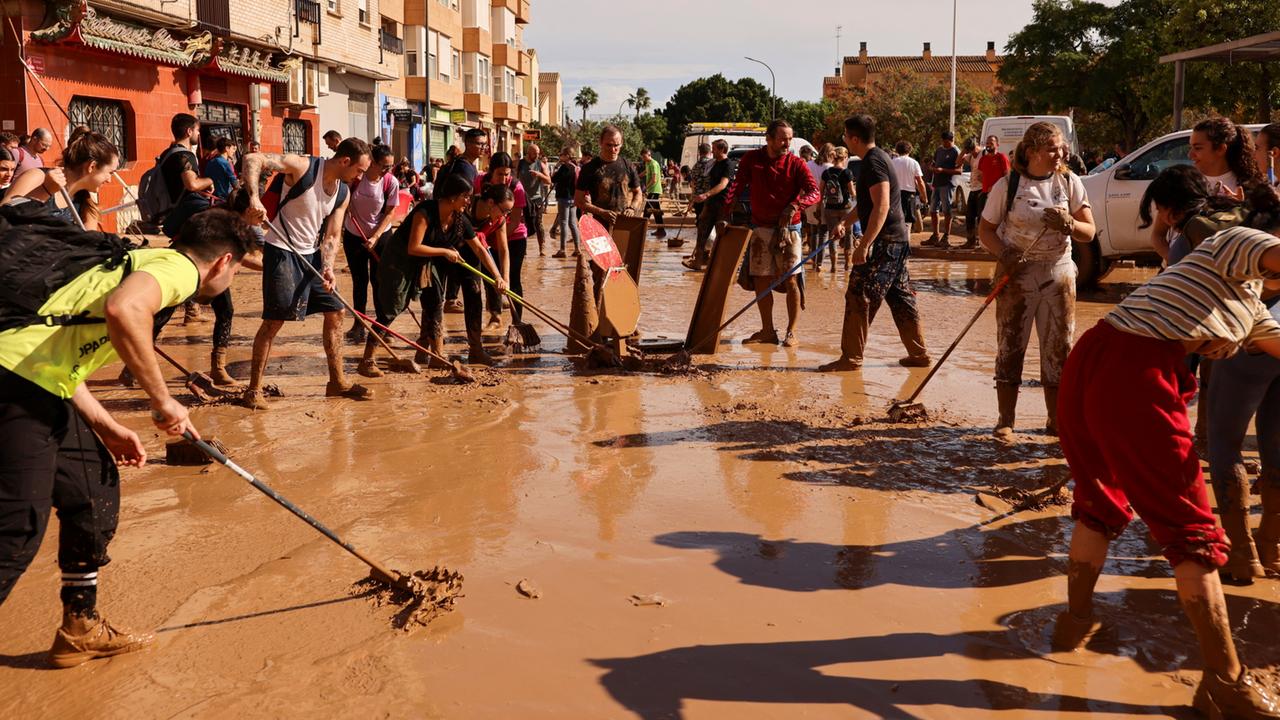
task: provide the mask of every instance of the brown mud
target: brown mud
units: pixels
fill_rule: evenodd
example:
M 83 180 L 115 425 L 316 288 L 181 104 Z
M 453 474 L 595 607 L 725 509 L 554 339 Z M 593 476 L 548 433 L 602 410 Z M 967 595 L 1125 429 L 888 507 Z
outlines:
M 1139 521 L 1112 545 L 1094 603 L 1103 628 L 1077 653 L 1051 653 L 1053 621 L 1066 605 L 1066 557 L 1071 521 L 1059 495 L 1008 517 L 975 501 L 981 493 L 1015 507 L 1058 483 L 1067 471 L 1056 441 L 1045 434 L 1042 392 L 1033 381 L 1023 387 L 1014 442 L 994 442 L 994 313 L 984 316 L 921 397 L 931 419 L 915 424 L 888 423 L 888 407 L 916 387 L 926 371 L 899 367 L 902 349 L 887 312 L 873 324 L 865 367 L 857 373 L 817 374 L 816 366 L 837 356 L 846 275 L 810 271 L 797 348 L 740 345 L 760 322 L 754 309 L 725 331 L 716 356 L 695 355 L 692 373 L 579 371 L 564 352 L 565 337 L 533 317 L 542 352 L 506 355 L 474 385 L 441 385 L 439 372 L 368 380 L 377 393 L 370 403 L 326 398 L 319 320 L 285 326 L 266 377 L 283 392 L 262 412 L 217 403 L 192 409 L 200 431 L 219 437 L 239 463 L 369 554 L 398 567 L 448 566 L 466 574 L 465 598 L 437 576 L 450 610 L 411 634 L 387 627 L 403 608 L 352 586 L 366 568 L 226 472 L 152 464 L 122 471 L 122 519 L 100 579 L 101 610 L 114 624 L 158 631 L 151 651 L 52 672 L 43 659 L 59 618 L 56 517 L 37 558 L 0 611 L 0 717 L 690 718 L 927 718 L 1186 717 L 1201 665 L 1168 565 Z M 938 353 L 979 305 L 990 262 L 911 261 L 928 343 Z M 684 337 L 701 277 L 680 267 L 681 252 L 650 240 L 641 285 L 641 336 Z M 1227 589 L 1228 610 L 1243 662 L 1277 683 L 1280 583 L 1266 580 Z M 110 382 L 120 367 L 108 367 L 90 385 L 156 456 L 167 441 L 149 423 L 141 393 Z M 573 261 L 533 256 L 524 265 L 527 297 L 557 314 L 570 306 Z M 235 283 L 243 314 L 236 319 L 230 371 L 245 380 L 261 279 L 246 272 Z M 1081 333 L 1149 273 L 1124 269 L 1076 305 Z M 209 325 L 167 328 L 160 342 L 189 368 L 205 367 Z M 512 586 L 520 578 L 536 579 L 536 603 Z M 449 315 L 450 346 L 460 342 L 462 317 Z M 1033 343 L 1025 366 L 1032 377 L 1039 361 Z M 735 288 L 730 307 L 749 299 Z M 350 369 L 361 348 L 346 348 Z

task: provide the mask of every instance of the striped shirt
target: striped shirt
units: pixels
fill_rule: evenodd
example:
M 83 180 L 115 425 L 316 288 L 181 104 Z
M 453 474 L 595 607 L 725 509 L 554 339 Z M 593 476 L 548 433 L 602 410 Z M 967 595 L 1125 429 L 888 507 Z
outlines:
M 1263 279 L 1280 279 L 1280 273 L 1265 270 L 1261 259 L 1268 250 L 1280 247 L 1280 238 L 1248 227 L 1235 227 L 1220 232 L 1202 242 L 1197 249 L 1132 293 L 1104 318 L 1111 326 L 1139 336 L 1178 341 L 1198 341 L 1211 343 L 1211 357 L 1230 356 L 1243 344 L 1265 339 L 1280 340 L 1280 326 L 1260 298 Z

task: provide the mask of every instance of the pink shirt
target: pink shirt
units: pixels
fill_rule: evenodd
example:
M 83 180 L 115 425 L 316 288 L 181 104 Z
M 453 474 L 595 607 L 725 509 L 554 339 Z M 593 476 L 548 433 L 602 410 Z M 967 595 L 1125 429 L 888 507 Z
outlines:
M 345 222 L 346 229 L 354 235 L 366 237 L 372 233 L 383 218 L 385 213 L 394 212 L 400 201 L 399 182 L 390 172 L 377 182 L 370 182 L 364 175 L 353 185 Z
M 17 161 L 14 177 L 15 179 L 27 170 L 43 168 L 44 164 L 41 157 L 32 153 L 25 147 L 20 146 L 16 150 L 11 153 Z
M 514 196 L 514 205 L 507 224 L 507 241 L 527 239 L 528 233 L 524 220 L 523 210 L 527 204 L 527 198 L 524 186 L 517 179 L 510 186 Z M 488 174 L 477 176 L 475 184 L 475 194 L 479 194 L 487 184 Z

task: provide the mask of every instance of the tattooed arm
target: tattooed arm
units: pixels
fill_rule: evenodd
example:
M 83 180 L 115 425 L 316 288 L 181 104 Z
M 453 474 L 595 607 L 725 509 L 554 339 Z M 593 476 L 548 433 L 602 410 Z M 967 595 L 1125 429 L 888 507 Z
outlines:
M 296 183 L 307 171 L 310 165 L 309 158 L 290 154 L 286 155 L 255 153 L 244 155 L 242 177 L 245 186 L 249 193 L 249 209 L 247 213 L 255 224 L 264 222 L 266 213 L 261 201 L 261 195 L 259 186 L 261 175 L 282 171 L 286 173 L 286 180 L 291 185 Z
M 319 249 L 322 262 L 322 276 L 327 290 L 332 290 L 336 285 L 336 279 L 334 273 L 334 265 L 336 258 L 337 249 L 341 243 L 342 230 L 346 211 L 350 201 L 350 193 L 341 205 L 335 208 L 327 222 Z

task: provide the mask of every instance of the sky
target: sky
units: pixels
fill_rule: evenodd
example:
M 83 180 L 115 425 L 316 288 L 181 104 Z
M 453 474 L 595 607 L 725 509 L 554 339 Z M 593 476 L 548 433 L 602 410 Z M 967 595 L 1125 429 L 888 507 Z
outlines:
M 769 71 L 743 58 L 745 54 L 768 63 L 776 74 L 777 94 L 789 100 L 820 100 L 823 76 L 832 75 L 836 64 L 836 26 L 841 25 L 840 55 L 857 55 L 860 40 L 866 41 L 871 55 L 920 55 L 923 42 L 931 42 L 935 55 L 951 55 L 952 2 L 945 0 L 559 0 L 531 0 L 531 22 L 524 33 L 525 46 L 536 49 L 541 72 L 559 72 L 571 118 L 582 114 L 571 101 L 583 85 L 593 87 L 601 98 L 590 114 L 616 114 L 621 103 L 638 87 L 645 87 L 654 99 L 654 108 L 663 106 L 676 89 L 690 80 L 719 72 L 731 79 L 750 76 L 769 86 Z M 1009 36 L 1022 28 L 1032 18 L 1031 0 L 958 0 L 957 54 L 983 54 L 990 39 L 1002 50 Z

